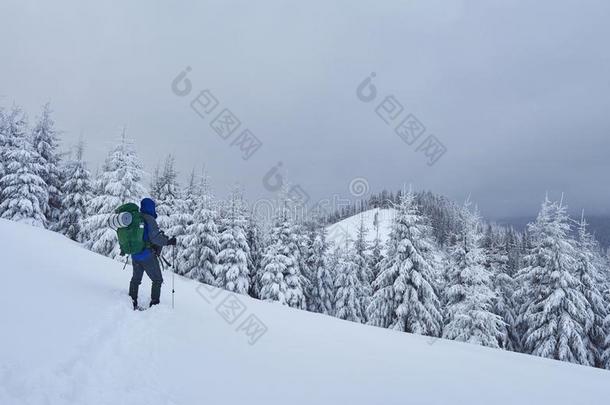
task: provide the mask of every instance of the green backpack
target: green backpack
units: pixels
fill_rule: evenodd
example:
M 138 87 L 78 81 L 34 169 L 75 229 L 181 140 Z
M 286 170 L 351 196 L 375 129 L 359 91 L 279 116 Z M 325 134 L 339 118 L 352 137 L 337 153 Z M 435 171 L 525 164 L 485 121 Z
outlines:
M 144 240 L 144 234 L 145 222 L 138 206 L 133 203 L 127 203 L 118 207 L 115 211 L 116 214 L 127 212 L 131 214 L 132 218 L 131 224 L 129 226 L 116 229 L 121 252 L 121 255 L 130 255 L 142 252 L 147 246 L 146 242 Z

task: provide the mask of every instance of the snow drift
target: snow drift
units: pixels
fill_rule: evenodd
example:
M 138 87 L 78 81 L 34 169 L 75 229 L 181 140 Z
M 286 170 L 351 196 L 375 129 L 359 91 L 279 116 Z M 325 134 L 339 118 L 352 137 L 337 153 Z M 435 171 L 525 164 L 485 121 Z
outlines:
M 87 251 L 58 234 L 0 219 L 0 251 L 3 287 L 0 296 L 0 404 L 9 404 L 235 404 L 239 403 L 292 404 L 405 404 L 604 404 L 610 395 L 610 372 L 470 345 L 405 334 L 341 321 L 207 288 L 194 281 L 176 277 L 176 308 L 171 310 L 171 289 L 164 285 L 161 305 L 145 312 L 132 312 L 126 293 L 131 271 L 122 269 L 122 264 Z M 147 302 L 150 283 L 141 286 L 141 303 Z M 165 271 L 166 282 L 171 282 L 171 275 Z

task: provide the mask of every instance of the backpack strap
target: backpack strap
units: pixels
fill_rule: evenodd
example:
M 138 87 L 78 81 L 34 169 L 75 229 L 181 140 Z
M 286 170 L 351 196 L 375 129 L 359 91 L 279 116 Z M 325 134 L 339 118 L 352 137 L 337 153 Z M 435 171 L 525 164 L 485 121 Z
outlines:
M 153 247 L 152 243 L 150 241 L 149 232 L 149 228 L 148 223 L 145 218 L 146 217 L 142 216 L 142 219 L 144 223 L 144 234 L 143 236 L 145 247 L 144 249 L 152 249 Z

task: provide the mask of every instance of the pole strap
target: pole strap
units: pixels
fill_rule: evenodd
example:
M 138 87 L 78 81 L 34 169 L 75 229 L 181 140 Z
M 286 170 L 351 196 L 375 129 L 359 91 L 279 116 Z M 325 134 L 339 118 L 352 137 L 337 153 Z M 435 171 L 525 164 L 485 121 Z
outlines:
M 158 257 L 159 257 L 162 263 L 166 266 L 171 268 L 172 266 L 170 262 L 169 264 L 169 262 L 164 256 L 160 254 Z

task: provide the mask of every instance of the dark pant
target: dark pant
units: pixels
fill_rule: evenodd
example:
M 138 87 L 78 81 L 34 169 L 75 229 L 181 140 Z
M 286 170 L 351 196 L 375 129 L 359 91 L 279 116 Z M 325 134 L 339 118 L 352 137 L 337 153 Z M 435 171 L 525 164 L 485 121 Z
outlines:
M 133 275 L 130 284 L 129 294 L 135 302 L 137 299 L 139 286 L 142 280 L 144 271 L 152 281 L 151 296 L 151 304 L 158 304 L 160 300 L 160 291 L 163 280 L 161 271 L 157 257 L 152 253 L 150 257 L 142 261 L 133 260 Z

